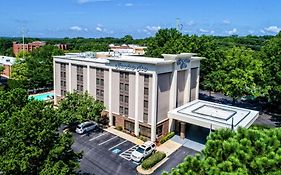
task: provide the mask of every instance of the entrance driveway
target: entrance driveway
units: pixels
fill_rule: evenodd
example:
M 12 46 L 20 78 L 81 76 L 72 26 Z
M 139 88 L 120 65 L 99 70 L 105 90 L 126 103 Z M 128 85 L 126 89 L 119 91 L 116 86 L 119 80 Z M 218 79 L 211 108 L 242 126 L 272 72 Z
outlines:
M 77 174 L 98 175 L 132 175 L 136 174 L 136 166 L 138 165 L 130 161 L 130 157 L 128 152 L 136 148 L 136 145 L 129 141 L 124 139 L 105 131 L 98 131 L 100 132 L 95 132 L 88 134 L 80 135 L 73 133 L 74 140 L 74 144 L 72 146 L 73 150 L 78 152 L 83 151 L 83 157 L 80 163 L 80 168 Z
M 198 152 L 189 148 L 181 146 L 179 149 L 169 156 L 167 161 L 156 170 L 153 174 L 154 175 L 161 175 L 164 171 L 168 172 L 172 170 L 171 169 L 175 167 L 182 162 L 183 162 L 185 157 L 188 156 L 193 156 Z

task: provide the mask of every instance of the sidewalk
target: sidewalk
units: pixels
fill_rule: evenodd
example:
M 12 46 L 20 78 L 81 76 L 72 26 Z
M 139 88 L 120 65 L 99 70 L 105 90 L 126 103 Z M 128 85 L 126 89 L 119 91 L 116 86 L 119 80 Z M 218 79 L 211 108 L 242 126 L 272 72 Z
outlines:
M 159 146 L 159 147 L 156 148 L 157 151 L 160 151 L 166 153 L 166 158 L 163 159 L 163 160 L 158 163 L 153 167 L 151 169 L 145 170 L 141 167 L 141 165 L 140 164 L 137 168 L 138 173 L 142 174 L 143 175 L 147 175 L 151 174 L 158 168 L 168 160 L 170 155 L 173 153 L 182 146 L 182 145 L 171 140 L 169 140 L 167 141 Z
M 116 129 L 113 128 L 115 127 L 111 127 L 104 129 L 106 131 L 120 137 L 129 141 L 137 145 L 140 145 L 144 143 L 143 141 L 135 137 L 123 132 Z

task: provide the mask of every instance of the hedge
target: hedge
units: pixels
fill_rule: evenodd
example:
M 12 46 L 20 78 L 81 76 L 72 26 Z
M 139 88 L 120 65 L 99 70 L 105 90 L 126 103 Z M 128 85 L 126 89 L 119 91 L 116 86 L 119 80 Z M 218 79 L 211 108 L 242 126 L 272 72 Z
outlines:
M 164 143 L 175 135 L 175 133 L 173 132 L 169 132 L 168 134 L 164 136 L 160 139 L 160 143 L 163 144 Z
M 147 169 L 151 168 L 166 157 L 166 154 L 163 152 L 158 151 L 156 152 L 142 162 L 141 167 L 142 165 L 142 168 L 147 170 Z

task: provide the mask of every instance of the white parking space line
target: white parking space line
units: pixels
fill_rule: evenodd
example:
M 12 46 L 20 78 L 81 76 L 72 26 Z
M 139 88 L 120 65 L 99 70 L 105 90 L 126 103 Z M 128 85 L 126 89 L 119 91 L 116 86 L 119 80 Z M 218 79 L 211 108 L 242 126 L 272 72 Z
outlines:
M 131 160 L 131 153 L 135 150 L 137 149 L 138 145 L 135 145 L 131 147 L 125 151 L 118 155 L 121 157 L 129 161 Z
M 84 134 L 80 136 L 81 138 L 87 135 L 88 134 Z
M 92 141 L 102 136 L 107 134 L 107 132 L 103 133 L 100 135 L 92 138 L 88 141 Z
M 115 137 L 109 139 L 97 145 L 101 145 L 106 143 L 118 137 L 119 136 L 115 136 Z
M 109 150 L 110 150 L 128 141 L 126 140 L 122 142 L 116 145 L 115 145 L 108 149 Z

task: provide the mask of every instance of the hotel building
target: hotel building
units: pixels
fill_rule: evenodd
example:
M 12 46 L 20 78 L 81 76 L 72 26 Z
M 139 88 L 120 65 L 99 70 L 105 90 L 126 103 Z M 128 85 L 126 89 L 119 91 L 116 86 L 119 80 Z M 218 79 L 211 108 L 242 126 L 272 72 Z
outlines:
M 163 54 L 163 58 L 155 58 L 135 56 L 119 56 L 103 58 L 96 58 L 94 54 L 70 54 L 62 56 L 55 56 L 53 61 L 54 67 L 54 81 L 55 103 L 62 98 L 66 93 L 75 91 L 82 92 L 86 91 L 97 100 L 103 102 L 108 112 L 109 121 L 109 125 L 114 126 L 122 126 L 124 129 L 133 133 L 137 136 L 141 135 L 151 138 L 152 142 L 162 135 L 167 133 L 172 126 L 169 126 L 168 111 L 176 108 L 191 101 L 198 99 L 199 89 L 199 78 L 200 62 L 201 58 L 192 53 L 183 53 L 178 55 Z

